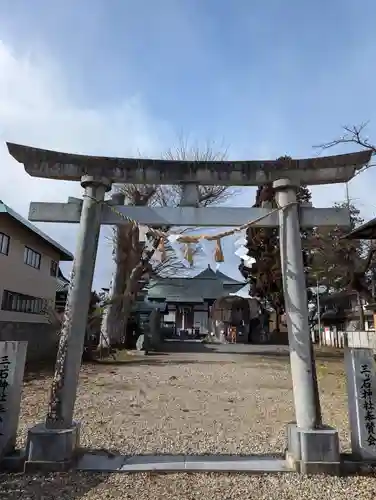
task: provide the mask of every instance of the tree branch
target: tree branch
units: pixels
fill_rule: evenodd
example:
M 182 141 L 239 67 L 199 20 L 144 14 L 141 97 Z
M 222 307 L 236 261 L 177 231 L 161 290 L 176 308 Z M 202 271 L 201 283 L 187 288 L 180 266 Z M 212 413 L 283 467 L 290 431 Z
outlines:
M 368 137 L 364 136 L 364 132 L 368 125 L 369 121 L 368 121 L 356 126 L 346 126 L 342 127 L 345 133 L 340 137 L 329 142 L 314 146 L 314 148 L 324 150 L 329 149 L 338 145 L 351 143 L 352 144 L 356 144 L 366 149 L 372 150 L 374 155 L 376 152 L 376 146 L 370 142 Z

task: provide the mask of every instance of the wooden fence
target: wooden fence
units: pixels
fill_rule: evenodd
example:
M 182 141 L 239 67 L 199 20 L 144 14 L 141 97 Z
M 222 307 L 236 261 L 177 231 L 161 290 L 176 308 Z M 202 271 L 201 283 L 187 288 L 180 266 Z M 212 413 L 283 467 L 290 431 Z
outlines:
M 312 337 L 315 344 L 322 346 L 326 346 L 338 348 L 350 347 L 369 348 L 376 350 L 376 331 L 338 331 L 335 329 L 330 329 L 328 328 L 321 331 L 317 338 L 317 335 Z

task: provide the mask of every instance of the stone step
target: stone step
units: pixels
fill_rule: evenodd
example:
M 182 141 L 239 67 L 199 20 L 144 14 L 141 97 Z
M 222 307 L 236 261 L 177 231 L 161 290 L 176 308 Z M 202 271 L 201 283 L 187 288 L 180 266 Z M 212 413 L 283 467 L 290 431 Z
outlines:
M 259 474 L 260 473 L 269 473 L 292 472 L 284 458 L 275 458 L 271 456 L 267 456 L 209 455 L 208 456 L 200 455 L 191 456 L 185 455 L 143 455 L 131 457 L 123 456 L 113 456 L 102 454 L 85 454 L 77 464 L 76 469 L 82 471 L 115 472 L 198 472 L 242 472 Z

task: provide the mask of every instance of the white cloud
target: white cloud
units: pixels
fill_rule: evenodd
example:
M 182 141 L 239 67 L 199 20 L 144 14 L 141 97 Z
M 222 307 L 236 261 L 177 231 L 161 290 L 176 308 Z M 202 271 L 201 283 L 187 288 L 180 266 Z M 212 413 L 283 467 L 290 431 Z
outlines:
M 11 48 L 0 41 L 0 169 L 1 175 L 0 198 L 23 216 L 27 216 L 30 201 L 66 201 L 68 196 L 80 196 L 82 192 L 80 185 L 76 183 L 33 178 L 27 175 L 22 166 L 11 158 L 5 145 L 5 141 L 70 152 L 113 156 L 137 156 L 139 152 L 148 155 L 158 156 L 163 148 L 158 132 L 168 134 L 168 126 L 163 123 L 157 123 L 147 114 L 140 96 L 132 96 L 126 97 L 114 107 L 101 109 L 91 109 L 78 106 L 70 95 L 65 75 L 53 62 L 45 60 L 32 61 L 25 55 L 16 55 Z M 37 224 L 46 232 L 73 252 L 77 226 L 46 224 Z M 105 286 L 111 262 L 109 243 L 102 235 L 95 282 L 95 286 Z
M 17 56 L 11 48 L 0 41 L 0 160 L 2 179 L 0 186 L 0 198 L 23 216 L 27 218 L 30 201 L 46 201 L 65 202 L 69 196 L 81 196 L 82 192 L 80 185 L 76 183 L 34 178 L 27 175 L 22 165 L 16 162 L 8 153 L 5 142 L 9 141 L 49 149 L 86 154 L 95 154 L 109 156 L 137 156 L 140 152 L 145 155 L 158 156 L 166 147 L 161 136 L 169 135 L 169 128 L 164 122 L 157 122 L 148 115 L 139 96 L 131 96 L 112 108 L 100 109 L 87 109 L 75 104 L 69 93 L 65 75 L 53 61 L 43 59 L 36 62 L 25 56 Z M 112 268 L 111 247 L 108 228 L 102 228 L 94 284 L 95 289 L 107 286 Z M 74 253 L 77 225 L 38 223 L 39 227 Z M 229 275 L 240 276 L 237 269 L 239 260 L 234 254 L 233 241 L 228 237 L 224 243 L 226 261 L 220 268 Z M 229 204 L 236 206 L 253 202 L 253 188 L 247 188 Z M 63 265 L 64 272 L 68 272 L 69 266 Z

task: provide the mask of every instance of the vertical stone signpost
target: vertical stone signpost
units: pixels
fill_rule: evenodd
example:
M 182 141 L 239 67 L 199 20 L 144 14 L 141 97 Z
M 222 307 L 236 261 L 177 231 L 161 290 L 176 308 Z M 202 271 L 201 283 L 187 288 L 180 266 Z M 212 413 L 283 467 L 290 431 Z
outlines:
M 352 453 L 355 459 L 367 461 L 376 462 L 376 367 L 374 359 L 373 350 L 368 348 L 358 348 L 348 347 L 345 351 L 345 363 L 347 379 L 348 401 L 349 420 L 351 436 Z
M 0 343 L 0 460 L 14 451 L 16 443 L 16 439 L 19 417 L 24 370 L 26 358 L 27 342 L 6 341 Z
M 150 160 L 88 157 L 54 152 L 8 143 L 9 153 L 25 166 L 25 170 L 32 176 L 77 181 L 83 180 L 83 176 L 92 175 L 84 183 L 86 190 L 82 207 L 76 203 L 31 203 L 29 219 L 35 221 L 80 223 L 80 231 L 74 264 L 74 272 L 61 338 L 49 408 L 46 422 L 30 430 L 28 442 L 28 459 L 32 462 L 47 462 L 50 469 L 72 459 L 77 442 L 78 430 L 73 421 L 73 415 L 97 245 L 100 224 L 123 224 L 126 218 L 136 219 L 139 224 L 158 227 L 189 226 L 198 227 L 239 226 L 256 219 L 255 224 L 262 227 L 279 227 L 284 290 L 289 333 L 291 366 L 296 417 L 296 423 L 288 425 L 288 461 L 301 472 L 339 471 L 339 444 L 337 431 L 318 423 L 317 391 L 313 369 L 300 232 L 300 227 L 349 225 L 349 214 L 347 209 L 319 209 L 296 206 L 296 189 L 301 184 L 310 185 L 347 182 L 360 169 L 370 161 L 371 151 L 323 158 L 292 160 L 285 164 L 278 161 L 252 162 L 206 162 Z M 273 183 L 280 208 L 279 214 L 268 208 L 240 208 L 230 207 L 200 208 L 194 207 L 199 185 L 256 186 Z M 185 185 L 181 207 L 169 208 L 114 206 L 110 209 L 99 205 L 111 183 Z M 98 191 L 88 193 L 95 184 Z M 107 184 L 101 178 L 109 179 Z

